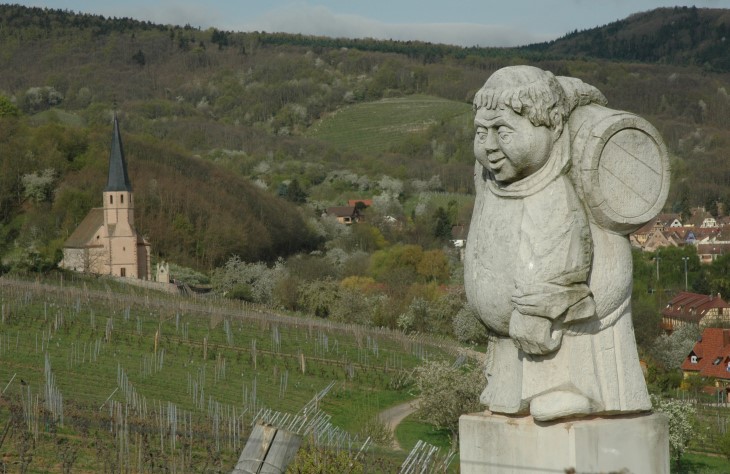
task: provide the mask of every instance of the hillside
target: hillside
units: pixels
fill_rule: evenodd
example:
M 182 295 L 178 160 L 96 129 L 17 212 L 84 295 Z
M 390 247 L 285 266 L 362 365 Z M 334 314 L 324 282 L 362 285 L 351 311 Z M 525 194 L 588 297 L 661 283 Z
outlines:
M 508 64 L 530 63 L 562 75 L 577 76 L 603 91 L 612 107 L 644 115 L 658 127 L 671 152 L 675 172 L 667 209 L 686 212 L 693 204 L 717 209 L 717 203 L 730 203 L 730 163 L 725 159 L 730 146 L 730 76 L 722 70 L 726 52 L 714 46 L 727 26 L 728 10 L 658 9 L 599 28 L 574 33 L 554 42 L 517 49 L 463 48 L 417 42 L 352 40 L 265 33 L 206 30 L 11 5 L 0 5 L 0 93 L 4 98 L 0 112 L 6 159 L 0 183 L 0 216 L 6 261 L 17 261 L 17 252 L 42 256 L 41 266 L 54 263 L 60 243 L 89 208 L 98 204 L 96 192 L 102 186 L 110 113 L 115 104 L 120 114 L 140 209 L 137 214 L 140 231 L 151 238 L 160 257 L 208 271 L 234 252 L 250 260 L 266 260 L 315 248 L 321 241 L 305 229 L 327 206 L 342 204 L 347 198 L 379 196 L 393 178 L 402 184 L 400 201 L 417 201 L 427 182 L 432 192 L 471 193 L 472 131 L 468 113 L 471 97 L 493 70 Z M 38 175 L 52 168 L 53 182 L 37 200 L 28 198 L 22 176 Z M 291 202 L 285 191 L 295 178 L 308 207 Z M 632 38 L 644 38 L 638 51 Z M 669 33 L 674 41 L 657 42 Z M 454 214 L 468 215 L 468 209 L 457 209 Z
M 379 410 L 412 397 L 407 390 L 394 390 L 392 384 L 424 360 L 452 360 L 457 348 L 445 341 L 424 337 L 414 338 L 398 332 L 277 314 L 248 305 L 206 301 L 162 295 L 87 278 L 74 282 L 26 282 L 4 278 L 0 280 L 0 298 L 3 302 L 0 323 L 0 378 L 4 386 L 0 400 L 0 423 L 7 428 L 1 442 L 3 465 L 24 472 L 230 472 L 248 438 L 254 421 L 267 408 L 294 415 L 322 390 L 329 392 L 314 410 L 330 438 L 321 445 L 346 451 L 358 450 L 368 436 L 375 435 L 371 420 Z M 371 446 L 365 454 L 369 463 L 387 464 L 373 472 L 393 472 L 406 454 L 384 455 L 386 446 Z
M 229 173 L 215 165 L 185 153 L 172 141 L 151 140 L 147 137 L 122 132 L 137 208 L 137 226 L 154 243 L 155 257 L 202 269 L 214 268 L 234 254 L 250 260 L 274 260 L 279 256 L 317 247 L 317 239 L 306 227 L 303 217 L 294 205 L 263 191 L 239 175 Z M 0 145 L 4 151 L 0 167 L 3 210 L 2 239 L 6 265 L 35 268 L 57 258 L 60 247 L 91 207 L 99 207 L 107 173 L 111 127 L 97 126 L 86 128 L 65 127 L 57 123 L 29 126 L 14 118 L 1 119 Z M 50 170 L 50 179 L 39 187 L 31 188 L 28 179 L 42 175 Z
M 617 61 L 632 61 L 702 67 L 705 71 L 730 72 L 730 9 L 699 9 L 695 7 L 676 7 L 674 8 L 662 8 L 635 14 L 625 19 L 602 26 L 570 34 L 551 42 L 528 46 L 526 50 L 561 56 L 575 56 L 610 59 Z

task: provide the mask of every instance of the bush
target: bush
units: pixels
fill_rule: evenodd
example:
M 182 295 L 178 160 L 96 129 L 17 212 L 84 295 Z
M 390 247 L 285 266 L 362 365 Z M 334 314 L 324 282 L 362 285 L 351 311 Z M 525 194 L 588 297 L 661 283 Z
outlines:
M 486 342 L 487 338 L 487 333 L 484 324 L 480 321 L 478 316 L 472 307 L 467 305 L 465 306 L 455 315 L 452 323 L 454 336 L 461 342 L 470 343 L 479 343 Z
M 244 300 L 242 301 L 253 302 L 253 294 L 251 286 L 245 283 L 240 283 L 232 288 L 226 293 L 226 297 L 233 299 Z
M 448 429 L 452 434 L 452 438 L 455 442 L 458 435 L 458 425 L 459 417 L 463 414 L 483 410 L 479 398 L 486 384 L 486 379 L 481 368 L 468 365 L 460 367 L 444 361 L 429 361 L 414 370 L 414 381 L 417 388 L 420 392 L 420 400 L 417 414 L 425 421 L 434 425 L 439 428 Z
M 669 440 L 671 455 L 676 461 L 679 467 L 682 457 L 689 444 L 694 439 L 696 442 L 700 436 L 696 429 L 696 409 L 690 402 L 667 398 L 663 398 L 652 395 L 652 404 L 655 411 L 667 415 L 669 423 Z
M 337 452 L 318 447 L 311 444 L 307 444 L 297 452 L 295 459 L 288 467 L 286 473 L 289 474 L 309 474 L 313 473 L 326 474 L 339 474 L 343 473 L 360 474 L 364 473 L 364 467 L 362 463 L 351 458 L 345 450 Z

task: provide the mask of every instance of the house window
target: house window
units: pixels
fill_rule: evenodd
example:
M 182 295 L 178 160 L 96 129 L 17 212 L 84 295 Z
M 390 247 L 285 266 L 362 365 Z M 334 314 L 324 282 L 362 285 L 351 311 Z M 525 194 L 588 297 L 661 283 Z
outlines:
M 122 277 L 126 277 L 126 267 L 125 269 L 124 267 L 120 269 L 120 276 Z
M 713 365 L 717 365 L 721 362 L 722 358 L 723 357 L 718 357 L 713 361 Z
M 110 197 L 110 204 L 113 204 L 113 195 L 110 194 L 109 199 Z
M 697 356 L 695 355 L 691 355 L 690 360 L 691 364 L 697 364 Z
M 120 194 L 120 201 L 123 205 L 124 201 L 124 195 L 122 194 Z

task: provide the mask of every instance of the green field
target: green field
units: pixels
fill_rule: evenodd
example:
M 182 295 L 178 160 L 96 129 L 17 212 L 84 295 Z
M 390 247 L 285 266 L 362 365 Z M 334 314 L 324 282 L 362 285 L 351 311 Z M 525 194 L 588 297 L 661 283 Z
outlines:
M 670 469 L 672 473 L 681 474 L 727 474 L 730 470 L 730 461 L 723 457 L 702 455 L 694 453 L 687 453 L 682 457 L 682 461 L 679 468 L 674 460 L 671 461 Z
M 443 121 L 457 120 L 472 121 L 471 108 L 469 104 L 423 95 L 415 95 L 401 98 L 387 99 L 353 105 L 343 108 L 322 119 L 308 130 L 307 136 L 325 141 L 343 149 L 368 155 L 378 154 L 404 142 L 411 136 Z
M 295 413 L 332 381 L 336 382 L 319 407 L 332 417 L 332 425 L 348 433 L 347 442 L 358 448 L 364 439 L 360 429 L 380 411 L 411 397 L 406 391 L 389 390 L 390 378 L 428 358 L 451 358 L 451 348 L 441 341 L 409 338 L 398 333 L 272 313 L 260 308 L 213 300 L 175 297 L 139 289 L 112 291 L 114 287 L 102 282 L 101 289 L 91 289 L 93 281 L 78 286 L 21 282 L 0 277 L 0 429 L 11 428 L 0 449 L 7 466 L 19 466 L 30 457 L 29 472 L 61 471 L 70 451 L 78 454 L 73 463 L 73 472 L 97 472 L 103 470 L 153 470 L 153 463 L 179 473 L 210 469 L 230 472 L 247 438 L 253 416 L 264 408 Z

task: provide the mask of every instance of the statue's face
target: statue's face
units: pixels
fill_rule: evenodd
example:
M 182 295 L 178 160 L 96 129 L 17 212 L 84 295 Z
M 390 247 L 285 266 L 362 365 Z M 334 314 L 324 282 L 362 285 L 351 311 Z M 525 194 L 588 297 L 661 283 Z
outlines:
M 476 134 L 474 142 L 474 151 L 477 160 L 492 173 L 499 184 L 508 184 L 522 179 L 532 174 L 541 168 L 547 161 L 550 155 L 555 138 L 555 134 L 546 126 L 534 126 L 527 118 L 520 115 L 509 108 L 501 109 L 493 109 L 479 108 L 475 118 Z

